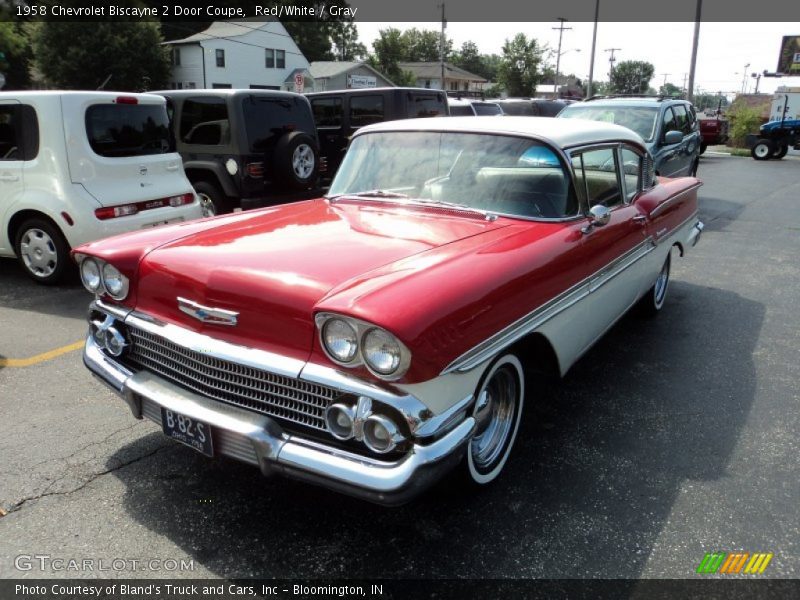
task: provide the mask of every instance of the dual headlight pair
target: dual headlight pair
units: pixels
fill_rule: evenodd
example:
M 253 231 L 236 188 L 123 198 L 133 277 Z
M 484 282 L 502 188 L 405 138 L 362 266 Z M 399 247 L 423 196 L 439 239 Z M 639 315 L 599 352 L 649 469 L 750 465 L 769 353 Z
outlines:
M 407 371 L 411 358 L 410 352 L 394 335 L 383 329 L 359 320 L 326 313 L 321 313 L 316 318 L 322 345 L 328 356 L 336 363 L 348 367 L 354 367 L 364 364 L 376 376 L 385 379 L 397 379 Z
M 83 284 L 88 291 L 95 294 L 101 294 L 106 293 L 112 298 L 116 300 L 122 300 L 127 296 L 129 289 L 129 280 L 114 266 L 101 260 L 90 257 L 78 257 L 80 261 L 79 265 L 81 278 Z

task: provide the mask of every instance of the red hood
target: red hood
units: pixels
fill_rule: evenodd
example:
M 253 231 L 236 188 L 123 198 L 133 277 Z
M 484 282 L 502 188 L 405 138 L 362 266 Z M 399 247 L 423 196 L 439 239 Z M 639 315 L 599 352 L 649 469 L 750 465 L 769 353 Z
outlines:
M 277 207 L 221 220 L 216 227 L 212 220 L 207 228 L 157 247 L 144 258 L 139 269 L 136 303 L 137 310 L 236 343 L 268 350 L 303 360 L 308 358 L 313 342 L 314 330 L 313 309 L 328 293 L 373 270 L 444 245 L 506 226 L 500 222 L 490 222 L 473 213 L 452 214 L 436 209 L 406 207 L 380 202 L 357 202 L 316 200 Z M 205 306 L 239 312 L 238 325 L 234 327 L 205 324 L 178 310 L 178 296 Z

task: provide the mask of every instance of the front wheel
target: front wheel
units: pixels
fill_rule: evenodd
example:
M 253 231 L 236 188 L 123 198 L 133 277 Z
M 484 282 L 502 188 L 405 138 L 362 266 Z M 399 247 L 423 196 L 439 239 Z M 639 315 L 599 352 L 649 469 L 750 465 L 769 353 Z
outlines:
M 638 304 L 638 309 L 643 316 L 652 317 L 658 314 L 663 308 L 669 286 L 670 274 L 671 257 L 668 255 L 655 282 Z
M 770 159 L 776 150 L 772 141 L 767 139 L 759 139 L 753 147 L 751 151 L 751 156 L 756 160 L 762 161 Z
M 476 421 L 476 432 L 467 449 L 466 466 L 466 476 L 475 484 L 483 485 L 495 480 L 504 467 L 509 456 L 520 424 L 524 398 L 524 375 L 520 360 L 513 354 L 505 354 L 495 361 L 488 369 L 479 388 L 473 415 Z
M 46 285 L 53 285 L 62 281 L 70 268 L 69 246 L 60 230 L 49 221 L 42 219 L 30 219 L 22 224 L 17 233 L 15 241 L 15 251 L 20 262 L 25 271 L 34 281 Z

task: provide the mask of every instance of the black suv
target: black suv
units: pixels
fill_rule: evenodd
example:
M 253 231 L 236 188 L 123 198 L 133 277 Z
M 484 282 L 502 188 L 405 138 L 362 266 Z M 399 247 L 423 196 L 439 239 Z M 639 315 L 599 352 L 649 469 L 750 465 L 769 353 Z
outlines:
M 308 93 L 320 139 L 324 178 L 331 179 L 341 163 L 351 137 L 360 127 L 377 122 L 423 117 L 448 116 L 449 112 L 446 94 L 442 91 L 420 88 L 385 87 L 381 88 L 353 89 Z
M 309 197 L 316 191 L 319 167 L 319 144 L 309 102 L 300 94 L 263 90 L 172 90 L 155 92 L 165 97 L 178 152 L 182 157 L 185 171 L 206 209 L 217 214 L 227 213 L 238 207 L 249 208 Z

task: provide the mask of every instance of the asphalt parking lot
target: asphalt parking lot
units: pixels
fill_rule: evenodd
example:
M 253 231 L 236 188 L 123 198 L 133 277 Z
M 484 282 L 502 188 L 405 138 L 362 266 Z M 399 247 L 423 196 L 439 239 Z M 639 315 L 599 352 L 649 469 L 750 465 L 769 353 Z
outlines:
M 775 555 L 763 577 L 800 578 L 800 359 L 800 202 L 800 160 L 764 161 L 710 154 L 701 159 L 700 211 L 707 230 L 688 258 L 673 262 L 673 278 L 665 311 L 654 321 L 628 315 L 561 380 L 530 385 L 525 422 L 504 476 L 487 489 L 469 495 L 446 480 L 417 501 L 396 509 L 382 508 L 285 479 L 263 479 L 255 469 L 222 459 L 209 460 L 163 437 L 155 424 L 134 420 L 124 404 L 88 375 L 75 344 L 83 338 L 88 295 L 78 283 L 49 290 L 30 283 L 12 260 L 0 260 L 0 507 L 9 514 L 0 517 L 0 577 L 86 576 L 91 574 L 14 566 L 19 555 L 47 555 L 54 558 L 192 560 L 193 571 L 114 570 L 101 575 L 125 577 L 291 577 L 690 578 L 707 551 L 771 552 Z

